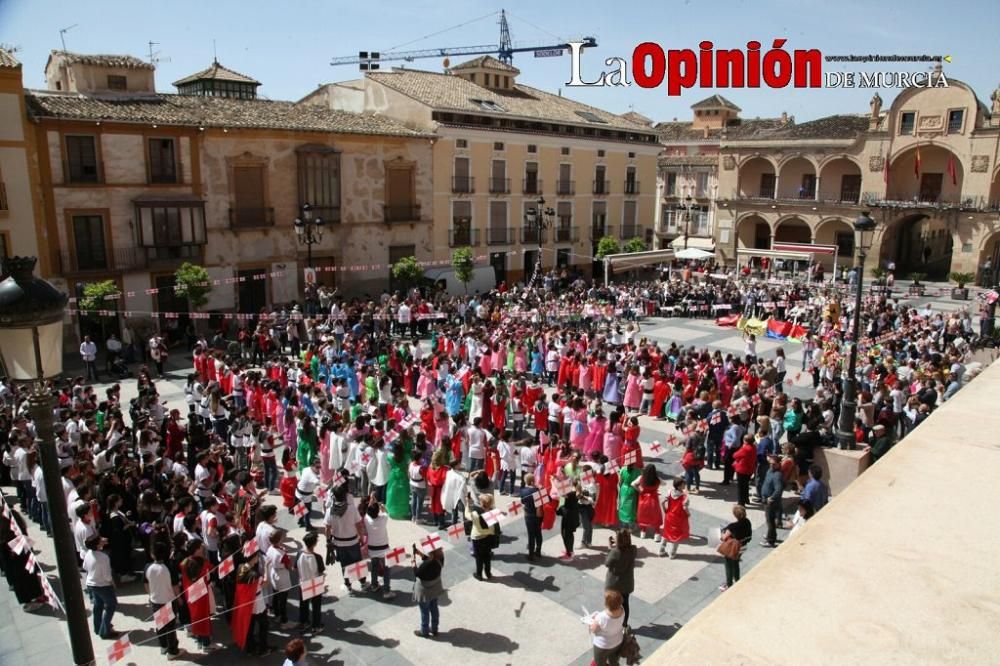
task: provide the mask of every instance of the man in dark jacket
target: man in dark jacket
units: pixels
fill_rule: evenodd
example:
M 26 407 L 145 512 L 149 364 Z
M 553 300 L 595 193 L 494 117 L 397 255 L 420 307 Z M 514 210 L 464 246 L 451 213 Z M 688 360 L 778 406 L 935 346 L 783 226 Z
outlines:
M 778 456 L 772 455 L 768 457 L 769 467 L 762 486 L 761 498 L 765 505 L 767 531 L 765 540 L 761 542 L 762 546 L 770 548 L 776 546 L 777 536 L 777 527 L 781 520 L 782 514 L 782 502 L 783 480 Z
M 706 440 L 707 448 L 707 455 L 706 464 L 707 468 L 717 470 L 722 468 L 721 446 L 725 432 L 729 426 L 729 420 L 727 412 L 723 409 L 721 401 L 717 400 L 713 403 L 711 412 L 707 415 L 708 431 Z
M 873 437 L 867 450 L 871 451 L 873 462 L 876 461 L 886 454 L 893 445 L 892 437 L 887 431 L 884 425 L 880 424 L 876 424 L 872 430 Z
M 542 538 L 540 508 L 536 506 L 532 496 L 539 490 L 534 484 L 534 475 L 528 472 L 524 477 L 524 484 L 520 490 L 520 501 L 523 506 L 525 523 L 528 539 L 528 549 L 527 560 L 532 561 L 537 557 L 541 557 Z

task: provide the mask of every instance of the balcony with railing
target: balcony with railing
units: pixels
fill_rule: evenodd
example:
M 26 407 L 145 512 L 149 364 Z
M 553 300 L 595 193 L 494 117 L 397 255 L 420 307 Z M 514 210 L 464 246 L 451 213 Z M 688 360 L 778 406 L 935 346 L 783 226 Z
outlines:
M 419 204 L 386 204 L 384 207 L 384 220 L 388 223 L 415 222 L 420 220 L 421 208 Z
M 525 178 L 522 182 L 522 193 L 528 195 L 540 195 L 543 191 L 543 183 L 541 178 Z
M 271 207 L 233 207 L 229 209 L 229 220 L 231 229 L 243 229 L 274 226 L 275 220 L 274 209 Z
M 474 178 L 470 176 L 455 176 L 452 180 L 452 193 L 474 193 Z
M 594 180 L 593 182 L 592 193 L 595 195 L 606 195 L 610 194 L 610 180 Z
M 509 194 L 510 190 L 510 179 L 506 178 L 491 178 L 489 180 L 489 192 L 492 194 Z
M 487 229 L 487 245 L 506 245 L 511 244 L 515 241 L 512 227 L 491 227 Z
M 980 196 L 935 196 L 931 193 L 895 192 L 890 192 L 885 193 L 877 192 L 864 192 L 861 196 L 861 205 L 867 206 L 904 209 L 909 208 L 953 209 L 986 212 L 995 212 L 1000 211 L 1000 200 L 991 201 L 988 197 Z
M 641 225 L 635 224 L 623 224 L 621 227 L 621 231 L 620 236 L 621 240 L 630 240 L 630 239 L 643 236 L 643 229 Z
M 535 226 L 523 226 L 521 229 L 521 242 L 524 244 L 533 244 L 535 245 L 547 243 L 547 234 L 545 229 L 540 230 Z
M 143 248 L 133 247 L 125 247 L 121 248 L 114 248 L 111 253 L 98 256 L 90 255 L 81 255 L 65 251 L 60 252 L 60 273 L 70 275 L 93 273 L 118 272 L 142 269 L 146 267 L 146 253 Z
M 557 181 L 556 191 L 557 195 L 566 196 L 575 195 L 575 181 L 571 180 L 563 180 L 561 179 Z
M 626 179 L 624 182 L 624 193 L 627 195 L 638 195 L 640 192 L 640 182 L 636 180 L 632 179 Z
M 604 222 L 592 222 L 591 229 L 591 240 L 597 241 L 606 236 L 613 236 L 613 226 Z
M 458 227 L 453 227 L 449 232 L 449 247 L 477 247 L 480 243 L 479 229 L 474 229 Z
M 554 228 L 555 242 L 559 243 L 574 242 L 579 241 L 579 231 L 576 227 L 560 225 Z

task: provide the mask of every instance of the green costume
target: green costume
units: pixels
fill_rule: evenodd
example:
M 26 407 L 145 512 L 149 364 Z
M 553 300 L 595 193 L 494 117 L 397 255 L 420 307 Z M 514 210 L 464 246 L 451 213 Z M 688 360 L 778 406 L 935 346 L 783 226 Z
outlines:
M 390 453 L 387 457 L 389 472 L 386 491 L 386 509 L 391 519 L 408 519 L 410 515 L 410 491 L 408 473 L 408 467 L 411 459 L 412 441 L 400 441 L 396 446 L 403 446 L 403 455 L 397 460 L 395 453 Z
M 365 379 L 366 397 L 366 403 L 378 397 L 378 385 L 375 377 L 370 375 Z
M 299 470 L 303 470 L 311 465 L 317 454 L 318 448 L 318 439 L 316 429 L 310 429 L 307 433 L 301 426 L 297 432 L 297 461 Z
M 641 470 L 633 468 L 629 466 L 620 470 L 620 482 L 618 500 L 618 513 L 619 521 L 626 524 L 632 524 L 636 522 L 637 512 L 638 491 L 632 487 L 632 482 L 641 476 Z

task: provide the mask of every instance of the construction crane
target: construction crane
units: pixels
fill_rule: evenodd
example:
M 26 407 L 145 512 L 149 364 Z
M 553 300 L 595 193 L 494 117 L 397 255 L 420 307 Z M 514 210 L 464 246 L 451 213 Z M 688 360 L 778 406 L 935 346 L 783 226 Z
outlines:
M 537 57 L 549 57 L 560 56 L 571 47 L 568 43 L 550 44 L 519 44 L 515 47 L 511 41 L 510 32 L 505 10 L 500 11 L 500 45 L 480 45 L 438 48 L 408 51 L 360 51 L 357 56 L 336 57 L 331 60 L 331 66 L 358 64 L 361 71 L 379 70 L 381 62 L 394 61 L 402 61 L 411 62 L 418 59 L 472 55 L 495 54 L 500 61 L 506 64 L 512 64 L 514 53 L 525 52 L 535 52 Z M 588 36 L 579 38 L 583 48 L 597 47 L 597 37 Z

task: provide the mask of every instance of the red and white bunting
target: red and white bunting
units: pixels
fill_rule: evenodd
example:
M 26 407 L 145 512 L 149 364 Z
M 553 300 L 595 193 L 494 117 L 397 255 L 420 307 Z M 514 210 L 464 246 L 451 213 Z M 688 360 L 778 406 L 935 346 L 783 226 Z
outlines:
M 487 525 L 492 526 L 498 524 L 503 516 L 504 516 L 504 512 L 498 509 L 493 510 L 489 511 L 482 514 L 483 519 Z
M 507 508 L 507 514 L 509 515 L 518 516 L 523 510 L 523 504 L 515 499 Z
M 632 464 L 636 464 L 638 460 L 637 455 L 637 451 L 633 450 L 625 452 L 623 459 L 623 464 L 628 465 Z
M 244 544 L 242 551 L 245 558 L 250 558 L 254 553 L 258 552 L 258 546 L 256 538 L 251 538 L 248 542 Z
M 609 459 L 605 466 L 605 472 L 609 474 L 613 473 L 617 473 L 621 470 L 619 463 L 614 459 Z
M 465 536 L 464 523 L 460 521 L 452 525 L 447 528 L 447 535 L 449 539 L 458 540 Z
M 395 565 L 400 565 L 404 559 L 409 559 L 409 553 L 404 547 L 397 547 L 386 553 L 385 558 L 386 562 L 390 562 Z
M 321 575 L 301 583 L 301 598 L 303 602 L 314 597 L 322 595 L 325 589 L 325 575 Z
M 153 616 L 154 623 L 157 630 L 161 630 L 176 618 L 173 610 L 172 603 L 167 603 L 156 611 Z
M 297 503 L 293 509 L 294 515 L 300 518 L 304 517 L 308 511 L 307 507 L 302 503 Z
M 112 666 L 125 658 L 132 650 L 132 645 L 128 633 L 115 640 L 107 649 L 106 652 L 108 663 Z
M 218 569 L 218 577 L 221 579 L 226 577 L 234 571 L 235 565 L 233 556 L 230 556 L 220 562 Z
M 433 532 L 422 538 L 418 542 L 418 548 L 425 554 L 429 554 L 443 547 L 443 541 L 441 537 L 437 532 Z
M 352 580 L 357 581 L 367 577 L 370 565 L 368 560 L 363 560 L 347 566 L 344 571 L 349 579 Z
M 9 542 L 8 541 L 8 546 L 14 553 L 19 555 L 23 553 L 25 549 L 30 550 L 31 544 L 30 540 L 22 534 L 20 534 Z
M 193 603 L 208 594 L 208 588 L 204 577 L 194 582 L 186 591 L 186 598 L 189 603 Z

